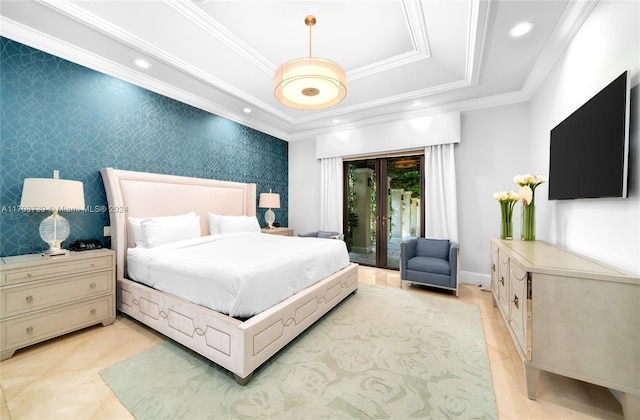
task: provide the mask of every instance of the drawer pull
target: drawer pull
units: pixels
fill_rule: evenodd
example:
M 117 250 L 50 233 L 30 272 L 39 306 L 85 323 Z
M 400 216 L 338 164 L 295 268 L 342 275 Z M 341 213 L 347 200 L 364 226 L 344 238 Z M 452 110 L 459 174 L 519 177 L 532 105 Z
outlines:
M 95 289 L 96 288 L 96 284 L 94 283 L 92 283 L 88 286 L 92 289 Z
M 514 299 L 512 301 L 517 309 L 518 307 L 519 309 L 519 301 L 518 296 L 514 294 Z
M 500 282 L 504 287 L 504 278 L 505 277 L 501 276 Z
M 491 271 L 494 272 L 495 272 L 495 264 L 492 264 L 491 267 Z
M 33 332 L 33 327 L 31 326 L 27 327 L 26 330 L 27 334 L 32 334 Z
M 96 313 L 96 309 L 91 309 L 91 315 L 95 315 Z
M 33 301 L 33 297 L 31 296 L 27 296 L 26 298 L 26 302 L 28 303 L 32 303 Z
M 28 272 L 27 275 L 27 277 L 30 277 L 28 278 L 32 277 L 32 273 L 30 272 Z

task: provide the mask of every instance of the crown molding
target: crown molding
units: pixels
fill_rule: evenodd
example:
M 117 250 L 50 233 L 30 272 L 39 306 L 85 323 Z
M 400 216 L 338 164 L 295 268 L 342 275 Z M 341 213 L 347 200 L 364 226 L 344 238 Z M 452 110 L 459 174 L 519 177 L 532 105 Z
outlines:
M 598 2 L 598 0 L 586 0 L 582 1 L 570 1 L 545 45 L 543 52 L 538 58 L 524 84 L 522 89 L 528 97 L 532 97 L 541 85 L 551 70 L 573 39 L 576 34 L 582 26 Z
M 466 67 L 465 71 L 466 79 L 471 86 L 477 86 L 480 74 L 483 54 L 486 43 L 491 5 L 491 1 L 474 1 L 470 10 L 468 27 L 469 27 L 467 51 L 468 53 Z
M 514 104 L 528 101 L 531 98 L 527 96 L 521 91 L 515 91 L 502 94 L 449 103 L 413 111 L 402 112 L 366 119 L 360 120 L 356 123 L 351 123 L 333 126 L 329 128 L 301 131 L 292 134 L 288 137 L 288 141 L 302 140 L 316 137 L 321 135 L 358 129 L 363 127 L 417 118 L 455 111 L 465 112 Z

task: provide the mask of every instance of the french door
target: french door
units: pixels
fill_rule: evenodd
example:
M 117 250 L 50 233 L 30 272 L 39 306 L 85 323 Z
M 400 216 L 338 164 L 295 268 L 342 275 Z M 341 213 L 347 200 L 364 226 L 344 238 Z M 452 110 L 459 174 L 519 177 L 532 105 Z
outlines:
M 344 161 L 344 215 L 345 237 L 351 261 L 380 268 L 399 269 L 400 243 L 403 239 L 424 235 L 423 191 L 424 179 L 424 154 L 418 155 L 378 157 L 369 159 L 351 160 Z

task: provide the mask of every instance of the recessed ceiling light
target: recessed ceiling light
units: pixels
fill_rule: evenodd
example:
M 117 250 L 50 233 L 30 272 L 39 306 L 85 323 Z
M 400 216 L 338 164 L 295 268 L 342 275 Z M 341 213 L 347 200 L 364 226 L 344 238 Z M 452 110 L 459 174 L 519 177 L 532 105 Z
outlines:
M 416 107 L 423 105 L 423 102 L 418 100 L 418 101 L 413 102 L 413 106 Z
M 244 113 L 250 113 L 252 112 L 251 108 L 245 107 L 243 110 Z
M 151 65 L 147 60 L 141 58 L 137 58 L 133 60 L 133 63 L 138 67 L 144 69 L 148 69 L 152 66 Z
M 525 35 L 531 31 L 532 31 L 535 26 L 535 24 L 531 22 L 521 22 L 517 24 L 509 31 L 509 35 L 512 37 L 520 37 Z
M 335 117 L 332 121 L 332 123 L 339 123 L 340 121 L 340 119 L 336 118 Z

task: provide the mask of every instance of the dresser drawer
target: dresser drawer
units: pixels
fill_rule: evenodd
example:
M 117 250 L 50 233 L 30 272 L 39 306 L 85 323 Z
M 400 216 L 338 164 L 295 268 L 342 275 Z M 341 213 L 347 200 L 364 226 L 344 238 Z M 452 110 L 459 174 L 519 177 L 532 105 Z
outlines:
M 2 285 L 8 285 L 54 278 L 67 275 L 71 275 L 103 269 L 112 268 L 113 264 L 113 259 L 112 255 L 105 255 L 103 256 L 71 260 L 63 260 L 46 264 L 40 264 L 30 267 L 26 267 L 2 270 L 2 276 L 1 280 Z
M 20 317 L 2 321 L 1 325 L 2 351 L 13 348 L 22 347 L 87 326 L 93 325 L 114 317 L 114 304 L 113 295 L 109 295 L 99 299 L 61 307 L 51 311 L 42 312 L 37 315 Z
M 6 317 L 48 308 L 52 306 L 113 292 L 113 274 L 111 270 L 68 277 L 62 280 L 35 284 L 29 283 L 22 286 L 0 288 L 0 317 Z
M 531 299 L 528 299 L 528 275 L 527 271 L 512 260 L 510 262 L 510 293 L 509 297 L 510 303 L 510 312 L 509 325 L 517 344 L 520 348 L 521 352 L 527 360 L 531 360 L 531 344 L 530 333 L 531 311 Z

